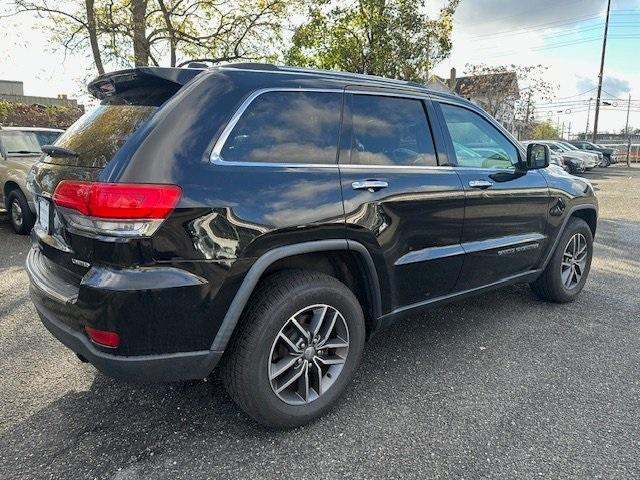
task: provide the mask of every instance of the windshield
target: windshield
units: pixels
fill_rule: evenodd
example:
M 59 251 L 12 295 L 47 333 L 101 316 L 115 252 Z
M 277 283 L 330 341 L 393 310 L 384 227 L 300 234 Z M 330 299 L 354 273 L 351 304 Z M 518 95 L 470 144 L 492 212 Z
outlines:
M 566 142 L 562 142 L 562 145 L 566 147 L 567 149 L 572 150 L 579 150 L 578 148 L 573 145 Z
M 9 156 L 16 156 L 42 153 L 38 140 L 34 132 L 22 131 L 2 131 L 0 134 L 0 139 L 4 152 Z
M 78 153 L 78 158 L 64 157 L 47 157 L 47 161 L 54 163 L 67 163 L 72 162 L 78 166 L 93 167 L 104 167 L 137 128 L 157 110 L 156 106 L 134 105 L 103 104 L 88 112 L 77 121 L 58 139 L 56 146 L 66 148 Z
M 547 143 L 546 145 L 548 145 L 551 150 L 558 151 L 562 151 L 562 150 L 559 145 L 551 143 Z
M 44 145 L 50 145 L 54 143 L 61 134 L 62 132 L 37 131 L 36 131 L 32 133 L 34 133 L 36 137 L 38 142 L 41 146 Z

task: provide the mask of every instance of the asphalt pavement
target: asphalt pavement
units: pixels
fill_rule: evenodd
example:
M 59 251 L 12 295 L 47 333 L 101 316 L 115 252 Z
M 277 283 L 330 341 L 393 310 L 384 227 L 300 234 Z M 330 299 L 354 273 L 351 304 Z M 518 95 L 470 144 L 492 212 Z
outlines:
M 40 323 L 28 297 L 27 278 L 23 266 L 30 240 L 12 234 L 5 214 L 0 216 L 0 479 L 152 479 L 459 478 L 526 479 L 537 478 L 640 478 L 640 170 L 617 166 L 584 174 L 597 188 L 601 213 L 590 279 L 578 300 L 563 306 L 537 300 L 526 286 L 514 286 L 433 310 L 405 320 L 380 333 L 367 345 L 361 369 L 339 404 L 329 415 L 306 427 L 286 432 L 265 430 L 243 414 L 229 399 L 216 375 L 205 382 L 142 386 L 114 381 L 82 363 L 50 335 Z

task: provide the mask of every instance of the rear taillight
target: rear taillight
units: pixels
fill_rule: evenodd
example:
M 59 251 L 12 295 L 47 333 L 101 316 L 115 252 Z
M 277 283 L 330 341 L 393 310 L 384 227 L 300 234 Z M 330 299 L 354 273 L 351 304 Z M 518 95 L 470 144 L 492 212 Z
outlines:
M 88 182 L 65 180 L 58 184 L 53 196 L 54 203 L 71 227 L 81 231 L 99 235 L 127 237 L 149 236 L 155 232 L 162 222 L 166 219 L 176 206 L 181 196 L 181 187 L 174 185 Z

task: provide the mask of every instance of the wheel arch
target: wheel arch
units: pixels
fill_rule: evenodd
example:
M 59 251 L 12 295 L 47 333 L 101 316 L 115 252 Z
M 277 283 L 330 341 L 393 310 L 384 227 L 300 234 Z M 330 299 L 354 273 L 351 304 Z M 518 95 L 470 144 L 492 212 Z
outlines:
M 581 208 L 577 209 L 571 213 L 570 217 L 575 217 L 583 219 L 588 225 L 594 237 L 596 232 L 597 226 L 597 214 L 595 208 Z
M 366 247 L 355 241 L 343 239 L 306 242 L 274 248 L 258 258 L 249 270 L 228 309 L 211 346 L 211 351 L 224 351 L 245 308 L 258 283 L 267 276 L 285 268 L 298 268 L 302 266 L 334 276 L 345 283 L 354 293 L 362 305 L 369 328 L 375 328 L 375 320 L 381 316 L 381 295 L 378 275 L 373 261 Z M 358 273 L 336 270 L 335 262 L 342 258 L 348 262 L 357 261 Z M 324 258 L 324 261 L 311 266 L 313 259 Z
M 541 268 L 543 270 L 547 265 L 551 259 L 557 247 L 559 241 L 566 228 L 567 225 L 571 218 L 580 218 L 586 221 L 594 237 L 597 226 L 597 210 L 594 204 L 584 204 L 582 205 L 578 205 L 571 207 L 569 211 L 565 217 L 561 226 L 558 230 L 553 243 L 546 256 Z
M 5 199 L 7 198 L 10 192 L 17 189 L 21 191 L 21 189 L 19 185 L 16 181 L 12 180 L 7 180 L 3 186 L 3 195 Z

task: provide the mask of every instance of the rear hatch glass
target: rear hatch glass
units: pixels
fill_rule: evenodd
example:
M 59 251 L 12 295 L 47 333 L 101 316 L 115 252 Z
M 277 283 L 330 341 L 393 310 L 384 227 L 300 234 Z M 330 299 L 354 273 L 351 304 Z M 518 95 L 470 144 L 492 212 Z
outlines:
M 81 278 L 95 259 L 94 252 L 95 245 L 104 240 L 71 230 L 62 213 L 50 200 L 58 184 L 64 180 L 95 181 L 105 166 L 116 157 L 118 152 L 135 133 L 144 127 L 158 109 L 202 70 L 149 68 L 142 68 L 103 75 L 89 84 L 89 92 L 101 101 L 99 105 L 88 111 L 56 140 L 54 146 L 60 150 L 50 149 L 32 169 L 29 175 L 28 188 L 34 194 L 37 216 L 34 232 L 38 238 L 41 252 L 51 262 L 52 270 L 60 269 L 61 275 L 72 272 L 77 279 Z
M 134 131 L 159 108 L 155 106 L 105 103 L 98 106 L 85 114 L 62 135 L 58 139 L 54 145 L 74 151 L 79 156 L 46 156 L 44 162 L 59 165 L 69 165 L 92 168 L 104 168 Z

